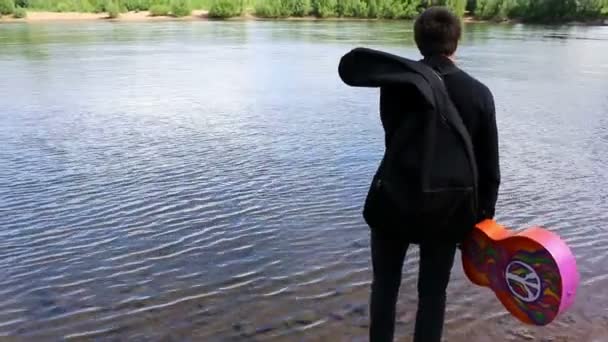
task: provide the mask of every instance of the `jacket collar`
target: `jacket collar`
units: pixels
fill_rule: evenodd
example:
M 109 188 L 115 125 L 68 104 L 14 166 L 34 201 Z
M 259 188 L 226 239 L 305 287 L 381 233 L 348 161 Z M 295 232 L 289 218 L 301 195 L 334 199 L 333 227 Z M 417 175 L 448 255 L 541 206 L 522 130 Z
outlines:
M 439 74 L 444 75 L 450 74 L 459 71 L 458 67 L 454 63 L 451 59 L 445 56 L 438 55 L 436 56 L 425 57 L 422 61 L 425 64 L 436 70 Z

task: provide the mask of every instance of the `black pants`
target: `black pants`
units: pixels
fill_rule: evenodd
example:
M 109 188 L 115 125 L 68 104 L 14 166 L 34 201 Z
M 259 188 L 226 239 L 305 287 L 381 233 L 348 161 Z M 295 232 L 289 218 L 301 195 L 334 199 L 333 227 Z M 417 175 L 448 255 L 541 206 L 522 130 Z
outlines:
M 420 247 L 420 264 L 418 284 L 418 306 L 414 337 L 414 342 L 440 342 L 442 334 L 444 321 L 446 300 L 446 290 L 454 260 L 456 244 L 452 243 L 440 243 L 426 244 L 422 243 Z M 403 263 L 409 244 L 401 240 L 382 237 L 372 233 L 371 252 L 372 250 L 373 278 L 370 306 L 371 323 L 370 328 L 370 342 L 376 342 L 392 341 L 394 334 L 396 304 L 400 287 Z

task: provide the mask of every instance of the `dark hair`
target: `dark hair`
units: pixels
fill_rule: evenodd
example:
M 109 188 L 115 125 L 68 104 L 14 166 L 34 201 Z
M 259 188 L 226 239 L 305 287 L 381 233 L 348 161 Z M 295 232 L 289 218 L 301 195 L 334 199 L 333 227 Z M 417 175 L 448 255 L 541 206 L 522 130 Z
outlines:
M 430 7 L 421 14 L 415 22 L 414 29 L 415 41 L 422 55 L 426 57 L 437 55 L 443 55 L 450 56 L 456 51 L 461 35 L 462 28 L 460 19 L 455 14 L 445 7 Z

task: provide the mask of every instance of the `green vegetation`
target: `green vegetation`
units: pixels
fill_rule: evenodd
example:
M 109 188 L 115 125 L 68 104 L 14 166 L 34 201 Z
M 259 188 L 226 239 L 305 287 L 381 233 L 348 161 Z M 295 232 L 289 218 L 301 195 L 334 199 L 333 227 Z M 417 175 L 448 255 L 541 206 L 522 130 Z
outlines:
M 13 12 L 13 18 L 20 19 L 27 17 L 27 11 L 24 9 L 26 8 L 16 7 L 15 10 L 15 12 Z
M 268 18 L 274 18 L 287 17 L 292 15 L 292 9 L 290 5 L 290 1 L 282 0 L 258 0 L 255 6 L 255 15 L 259 17 Z
M 312 15 L 321 18 L 336 17 L 355 18 L 392 19 L 413 18 L 421 12 L 428 4 L 428 0 L 258 0 L 255 6 L 255 15 L 259 17 L 277 18 L 282 17 L 300 17 Z M 462 8 L 463 15 L 466 4 L 466 0 L 449 0 L 449 2 L 458 3 Z
M 149 8 L 150 15 L 153 16 L 169 16 L 171 8 L 167 5 L 154 5 Z
M 274 18 L 314 16 L 321 18 L 336 17 L 382 19 L 412 19 L 427 7 L 436 5 L 447 6 L 460 16 L 468 15 L 487 20 L 501 20 L 512 19 L 530 22 L 558 22 L 578 20 L 608 19 L 608 0 L 0 0 L 0 14 L 12 14 L 16 8 L 62 12 L 107 12 L 111 15 L 126 11 L 142 11 L 149 10 L 153 16 L 172 15 L 178 17 L 190 15 L 193 9 L 209 9 L 209 16 L 213 18 L 228 18 L 242 15 L 246 11 L 252 11 L 257 17 Z
M 335 17 L 344 17 L 382 19 L 410 19 L 415 17 L 427 7 L 437 5 L 450 7 L 458 16 L 471 15 L 480 19 L 495 20 L 515 19 L 533 22 L 558 22 L 563 21 L 608 18 L 608 0 L 258 0 L 255 6 L 255 15 L 261 17 L 274 18 L 312 15 L 320 18 Z M 217 0 L 225 3 L 231 0 Z
M 519 19 L 524 21 L 537 22 L 558 22 L 572 20 L 576 20 L 595 19 L 608 16 L 608 0 L 478 0 L 474 1 L 469 1 L 469 9 L 478 17 L 482 19 Z
M 212 18 L 227 18 L 239 16 L 243 13 L 243 6 L 241 0 L 214 0 L 211 4 L 208 15 Z
M 0 0 L 0 16 L 3 15 L 8 15 L 13 14 L 13 13 L 15 10 L 15 5 L 13 0 Z
M 190 16 L 192 12 L 192 9 L 191 4 L 189 0 L 172 0 L 171 5 L 171 14 L 176 17 L 181 17 Z
M 27 8 L 34 10 L 39 10 L 57 12 L 106 12 L 105 8 L 106 2 L 99 0 L 99 4 L 97 1 L 81 0 L 29 0 Z
M 445 5 L 451 8 L 458 15 L 462 17 L 465 13 L 467 5 L 468 0 L 447 0 L 446 2 L 445 0 Z
M 27 12 L 24 8 L 18 7 L 16 7 L 13 14 L 13 17 L 19 19 L 26 18 L 27 16 Z
M 298 17 L 302 17 L 308 15 L 311 11 L 312 7 L 311 6 L 311 1 L 309 0 L 293 0 L 292 3 L 291 11 L 292 16 Z
M 116 0 L 112 1 L 106 0 L 15 0 L 15 5 L 24 8 L 32 10 L 58 12 L 93 12 L 97 13 L 108 12 L 108 8 L 113 9 L 113 4 L 118 6 L 120 12 L 131 11 L 146 11 L 156 6 L 167 6 L 175 16 L 189 15 L 193 9 L 208 9 L 212 0 Z M 0 0 L 0 8 L 2 3 L 14 0 Z
M 320 18 L 323 18 L 337 16 L 337 0 L 311 0 L 312 10 L 312 14 Z
M 117 3 L 113 1 L 109 1 L 105 6 L 105 10 L 106 10 L 108 14 L 108 18 L 114 19 L 119 17 L 120 13 L 120 7 Z
M 124 0 L 120 2 L 122 8 L 126 10 L 127 11 L 140 11 L 147 10 L 151 8 L 151 4 L 149 0 Z

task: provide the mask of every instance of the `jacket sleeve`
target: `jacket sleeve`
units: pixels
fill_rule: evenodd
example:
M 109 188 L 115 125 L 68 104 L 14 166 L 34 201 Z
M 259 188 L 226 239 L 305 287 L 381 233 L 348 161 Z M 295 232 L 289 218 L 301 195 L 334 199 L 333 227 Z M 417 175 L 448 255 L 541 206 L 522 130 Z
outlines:
M 494 101 L 493 96 L 489 89 L 484 87 L 485 93 L 483 99 L 482 111 L 478 122 L 477 133 L 474 139 L 475 152 L 477 161 L 479 176 L 479 207 L 478 220 L 494 218 L 495 210 L 501 178 L 499 159 L 499 148 L 497 127 Z

